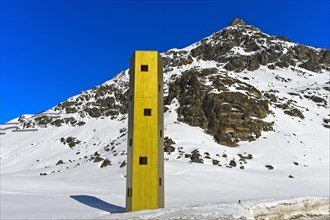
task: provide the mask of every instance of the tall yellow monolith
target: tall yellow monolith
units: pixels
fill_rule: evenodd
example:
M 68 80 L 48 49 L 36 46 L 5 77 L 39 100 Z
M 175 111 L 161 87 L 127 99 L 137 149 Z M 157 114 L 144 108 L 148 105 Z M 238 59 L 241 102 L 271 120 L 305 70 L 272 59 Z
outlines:
M 128 102 L 129 110 L 129 116 L 127 150 L 127 173 L 126 196 L 126 211 L 133 211 L 149 209 L 155 209 L 164 207 L 164 140 L 163 136 L 164 130 L 163 107 L 163 70 L 162 61 L 157 51 L 135 51 L 131 59 L 129 75 L 130 75 Z

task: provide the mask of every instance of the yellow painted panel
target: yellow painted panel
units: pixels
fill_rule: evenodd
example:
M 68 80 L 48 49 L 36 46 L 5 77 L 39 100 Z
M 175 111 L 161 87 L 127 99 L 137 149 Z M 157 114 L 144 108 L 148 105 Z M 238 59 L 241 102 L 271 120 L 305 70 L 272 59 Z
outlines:
M 158 59 L 158 53 L 155 51 L 147 51 L 149 52 L 141 51 L 136 51 L 135 54 L 135 97 L 146 97 L 144 98 L 151 97 L 156 98 L 158 94 Z M 146 72 L 141 71 L 141 65 L 148 65 L 148 71 Z

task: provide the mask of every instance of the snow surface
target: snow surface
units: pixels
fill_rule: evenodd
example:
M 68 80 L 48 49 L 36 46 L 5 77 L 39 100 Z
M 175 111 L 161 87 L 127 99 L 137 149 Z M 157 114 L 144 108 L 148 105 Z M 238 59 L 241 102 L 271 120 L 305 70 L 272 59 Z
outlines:
M 297 218 L 304 219 L 327 219 L 329 200 L 320 198 L 295 198 L 297 199 L 275 200 L 264 200 L 242 201 L 238 203 L 216 203 L 194 206 L 192 205 L 188 206 L 162 209 L 154 211 L 148 210 L 131 213 L 107 215 L 99 219 L 177 219 L 221 219 L 225 220 L 238 219 L 293 219 Z
M 170 211 L 172 218 L 178 215 L 187 219 L 191 217 L 189 213 L 196 213 L 196 219 L 207 217 L 207 213 L 211 212 L 210 217 L 231 215 L 236 216 L 243 215 L 243 209 L 233 204 L 239 200 L 245 201 L 259 199 L 259 206 L 264 206 L 262 199 L 269 198 L 284 198 L 314 196 L 325 198 L 329 196 L 329 131 L 320 125 L 321 116 L 317 117 L 315 111 L 309 111 L 302 124 L 296 118 L 292 118 L 277 109 L 272 109 L 276 116 L 268 120 L 275 120 L 275 132 L 265 132 L 260 140 L 253 142 L 245 142 L 236 148 L 229 148 L 218 144 L 200 128 L 177 122 L 177 115 L 175 110 L 179 104 L 174 100 L 165 114 L 165 136 L 169 136 L 176 142 L 175 147 L 181 147 L 186 153 L 198 148 L 202 154 L 207 151 L 213 158 L 218 154 L 222 167 L 211 165 L 211 160 L 204 159 L 205 165 L 189 163 L 189 159 L 175 160 L 179 155 L 177 151 L 169 155 L 165 154 L 165 191 L 166 205 L 169 209 L 157 212 L 143 213 L 142 218 L 165 218 Z M 127 158 L 123 154 L 126 150 L 126 135 L 120 137 L 120 129 L 127 127 L 127 121 L 94 119 L 81 127 L 64 126 L 60 128 L 51 127 L 30 133 L 9 133 L 1 138 L 1 219 L 24 218 L 37 218 L 41 219 L 52 218 L 121 218 L 118 214 L 109 216 L 112 207 L 114 212 L 122 211 L 125 203 L 125 181 L 126 167 L 119 168 L 119 164 Z M 253 155 L 253 159 L 248 161 L 244 170 L 237 168 L 228 168 L 224 166 L 232 159 L 239 160 L 238 153 L 248 153 Z M 89 156 L 96 151 L 101 152 L 103 157 L 110 158 L 113 165 L 108 168 L 99 168 L 99 163 L 90 162 L 83 156 Z M 83 143 L 73 150 L 59 141 L 62 136 L 75 136 Z M 116 151 L 120 156 L 114 156 L 113 152 L 102 151 L 104 144 L 114 140 L 117 142 Z M 98 206 L 94 207 L 94 200 L 106 203 L 104 210 Z M 122 218 L 138 217 L 141 214 L 125 214 Z M 268 170 L 264 167 L 268 164 L 274 165 L 274 170 Z M 77 196 L 88 201 L 83 203 L 73 198 Z M 64 161 L 63 165 L 55 165 L 59 159 Z M 47 173 L 47 176 L 40 176 L 39 173 Z M 211 204 L 199 207 L 198 204 Z M 287 178 L 292 174 L 295 178 Z M 225 204 L 217 205 L 220 201 Z M 223 154 L 228 155 L 224 159 Z M 298 166 L 293 163 L 298 162 Z

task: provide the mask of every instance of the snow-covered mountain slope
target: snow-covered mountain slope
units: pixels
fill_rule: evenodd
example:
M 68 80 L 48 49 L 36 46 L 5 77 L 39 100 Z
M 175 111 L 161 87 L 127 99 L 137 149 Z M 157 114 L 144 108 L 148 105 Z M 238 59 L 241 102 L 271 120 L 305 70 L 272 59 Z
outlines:
M 330 50 L 313 48 L 290 42 L 285 38 L 267 35 L 255 27 L 247 25 L 241 20 L 234 20 L 230 26 L 184 49 L 173 49 L 162 54 L 164 60 L 165 130 L 165 204 L 169 209 L 163 213 L 150 214 L 151 218 L 156 218 L 184 206 L 212 203 L 207 209 L 211 209 L 220 202 L 225 204 L 258 199 L 302 197 L 310 196 L 318 197 L 317 202 L 329 197 L 329 138 L 330 118 L 329 105 L 330 77 Z M 26 115 L 1 126 L 1 219 L 16 218 L 110 218 L 107 213 L 122 212 L 125 201 L 127 110 L 128 71 L 127 69 L 108 82 L 73 97 L 49 110 L 36 115 Z M 116 214 L 113 218 L 129 218 L 130 215 Z M 256 217 L 240 212 L 236 216 Z M 223 212 L 215 208 L 215 212 Z M 234 213 L 223 211 L 229 215 Z

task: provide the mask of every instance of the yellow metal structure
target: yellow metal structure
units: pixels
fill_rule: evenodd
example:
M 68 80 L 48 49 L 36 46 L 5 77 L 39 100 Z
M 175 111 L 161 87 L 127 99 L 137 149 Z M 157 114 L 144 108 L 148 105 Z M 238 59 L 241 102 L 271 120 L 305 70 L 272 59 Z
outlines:
M 157 51 L 136 51 L 131 59 L 129 75 L 130 75 L 129 94 L 129 115 L 127 155 L 126 211 L 133 211 L 151 209 L 155 209 L 164 207 L 164 160 L 163 156 L 164 148 L 163 133 L 164 129 L 163 118 L 163 72 L 162 61 Z

